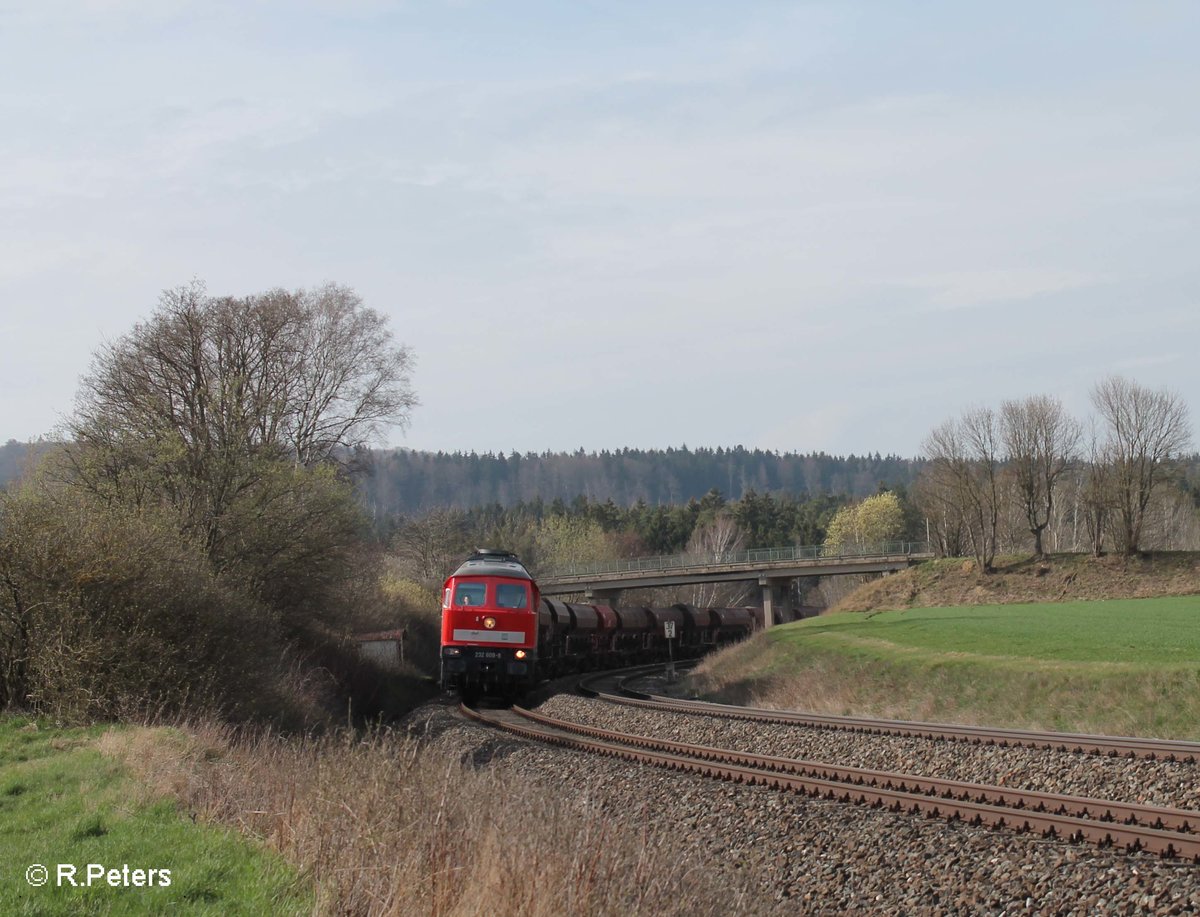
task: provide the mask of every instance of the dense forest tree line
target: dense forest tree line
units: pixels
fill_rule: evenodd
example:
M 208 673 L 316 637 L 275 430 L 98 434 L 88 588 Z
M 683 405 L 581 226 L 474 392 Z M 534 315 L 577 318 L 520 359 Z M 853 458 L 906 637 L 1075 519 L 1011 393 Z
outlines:
M 9 439 L 4 445 L 0 445 L 0 488 L 17 480 L 34 466 L 39 458 L 53 448 L 53 444 L 42 441 L 31 443 L 27 443 Z
M 402 449 L 362 449 L 346 460 L 365 508 L 383 526 L 388 518 L 411 516 L 442 509 L 470 509 L 485 506 L 574 500 L 578 497 L 628 507 L 640 501 L 650 505 L 682 505 L 715 489 L 731 500 L 741 500 L 747 493 L 869 496 L 881 487 L 910 487 L 924 462 L 892 455 L 838 456 L 822 453 L 782 453 L 741 447 L 683 448 L 661 450 L 624 448 L 597 452 L 504 454 L 424 452 Z M 17 478 L 28 464 L 30 449 L 49 449 L 47 444 L 32 445 L 10 441 L 0 448 L 0 485 Z
M 661 450 L 621 449 L 594 452 L 519 454 L 417 452 L 409 450 L 375 451 L 361 463 L 360 494 L 373 517 L 409 516 L 439 509 L 464 509 L 495 504 L 510 506 L 537 501 L 572 500 L 577 497 L 629 507 L 640 501 L 650 505 L 682 505 L 715 489 L 735 502 L 751 491 L 760 494 L 840 494 L 865 498 L 880 487 L 908 487 L 915 479 L 923 462 L 890 455 L 834 456 L 823 453 L 781 453 L 741 447 L 695 448 L 684 447 Z

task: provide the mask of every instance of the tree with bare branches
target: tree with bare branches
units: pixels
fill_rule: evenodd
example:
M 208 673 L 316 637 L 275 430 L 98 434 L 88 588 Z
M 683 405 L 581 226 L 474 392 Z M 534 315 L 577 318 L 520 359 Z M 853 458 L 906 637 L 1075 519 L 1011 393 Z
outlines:
M 1108 467 L 1107 485 L 1119 548 L 1126 554 L 1138 553 L 1147 511 L 1156 490 L 1170 475 L 1174 461 L 1191 443 L 1191 433 L 1186 405 L 1178 395 L 1166 389 L 1152 390 L 1120 376 L 1110 376 L 1097 384 L 1092 393 L 1092 401 L 1105 428 L 1103 455 Z
M 997 548 L 997 532 L 1000 508 L 999 465 L 999 438 L 995 414 L 990 408 L 977 408 L 965 412 L 961 418 L 948 420 L 933 430 L 925 440 L 924 451 L 929 462 L 924 493 L 935 495 L 935 501 L 951 508 L 961 523 L 979 568 L 986 572 L 992 570 Z
M 1018 501 L 1034 540 L 1034 553 L 1039 557 L 1044 554 L 1043 533 L 1052 518 L 1056 485 L 1076 457 L 1081 433 L 1080 425 L 1065 410 L 1060 400 L 1050 396 L 1031 396 L 1019 401 L 1005 401 L 1001 408 L 1000 423 L 1005 452 L 1005 463 L 1012 477 Z
M 946 557 L 960 556 L 966 544 L 965 525 L 962 508 L 954 497 L 954 490 L 947 468 L 926 464 L 914 484 L 912 490 L 912 500 L 924 518 L 926 539 L 937 554 Z
M 465 514 L 460 511 L 439 509 L 417 518 L 404 521 L 393 536 L 391 544 L 397 562 L 406 575 L 419 583 L 439 584 L 455 561 L 467 553 L 470 543 Z
M 136 504 L 164 501 L 176 508 L 214 556 L 230 533 L 225 522 L 238 513 L 264 513 L 289 499 L 285 468 L 312 469 L 377 438 L 386 425 L 406 425 L 416 399 L 409 379 L 414 358 L 409 348 L 395 343 L 382 315 L 364 306 L 354 291 L 331 284 L 311 291 L 274 290 L 241 298 L 207 296 L 201 283 L 166 291 L 151 318 L 99 351 L 81 387 L 74 416 L 69 423 L 71 480 L 103 498 Z
M 1099 436 L 1094 416 L 1090 425 L 1087 455 L 1078 475 L 1077 488 L 1077 501 L 1080 507 L 1089 550 L 1093 556 L 1099 557 L 1104 553 L 1106 537 L 1109 531 L 1113 497 L 1112 478 L 1112 461 L 1106 444 Z
M 731 512 L 721 508 L 709 521 L 696 525 L 684 551 L 690 555 L 702 556 L 716 562 L 727 561 L 745 549 L 745 536 Z M 690 601 L 698 607 L 708 607 L 737 604 L 742 604 L 746 601 L 748 589 L 744 583 L 713 583 L 694 584 L 690 591 Z

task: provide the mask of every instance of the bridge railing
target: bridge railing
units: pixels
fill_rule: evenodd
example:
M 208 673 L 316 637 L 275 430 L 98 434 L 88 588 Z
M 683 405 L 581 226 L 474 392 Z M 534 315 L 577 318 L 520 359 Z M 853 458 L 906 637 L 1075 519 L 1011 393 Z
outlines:
M 756 564 L 828 559 L 848 559 L 931 553 L 929 545 L 924 542 L 890 541 L 864 545 L 836 545 L 790 546 L 752 549 L 736 552 L 690 553 L 587 563 L 574 563 L 539 572 L 539 578 L 545 580 L 558 577 L 647 572 L 665 572 L 715 566 Z

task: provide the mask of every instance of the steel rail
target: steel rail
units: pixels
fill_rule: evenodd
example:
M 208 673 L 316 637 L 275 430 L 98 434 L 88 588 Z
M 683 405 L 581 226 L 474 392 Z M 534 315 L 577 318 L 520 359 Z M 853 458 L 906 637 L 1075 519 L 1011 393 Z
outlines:
M 1137 824 L 1194 834 L 1200 827 L 1200 811 L 1106 800 L 961 781 L 955 781 L 827 763 L 812 760 L 777 757 L 618 732 L 557 719 L 515 705 L 512 710 L 521 717 L 558 729 L 607 741 L 772 772 L 811 776 L 840 782 L 899 790 L 947 799 L 970 800 L 1013 808 L 1127 824 Z
M 518 708 L 483 712 L 464 705 L 460 709 L 468 717 L 535 740 L 695 774 L 800 793 L 811 797 L 838 800 L 924 815 L 1059 837 L 1200 862 L 1200 836 L 1158 826 L 1160 824 L 1200 825 L 1200 813 L 1025 792 L 1009 789 L 918 777 L 758 756 L 582 727 Z M 1116 821 L 1135 807 L 1150 824 Z M 1081 817 L 1078 812 L 1099 813 L 1099 817 Z M 1048 811 L 1051 804 L 1066 811 Z M 865 775 L 878 774 L 873 784 Z
M 717 717 L 842 730 L 872 734 L 967 742 L 979 745 L 1030 747 L 1059 751 L 1183 762 L 1200 762 L 1200 743 L 1178 740 L 1005 729 L 963 725 L 829 715 L 738 706 L 673 698 L 630 691 L 628 696 L 601 691 L 581 683 L 579 687 L 583 693 L 609 702 L 662 711 L 684 712 Z M 639 673 L 629 672 L 624 680 L 637 677 Z

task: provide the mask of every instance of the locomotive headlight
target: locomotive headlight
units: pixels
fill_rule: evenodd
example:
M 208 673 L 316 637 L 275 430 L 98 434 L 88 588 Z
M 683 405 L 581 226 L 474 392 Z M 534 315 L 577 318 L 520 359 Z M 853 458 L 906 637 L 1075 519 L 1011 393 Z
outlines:
M 449 656 L 457 656 L 461 655 L 461 648 L 453 646 L 448 646 L 443 648 L 444 655 Z
M 484 617 L 483 624 L 486 629 L 494 629 L 496 625 L 496 618 L 488 616 L 490 617 Z
M 520 650 L 515 651 L 515 658 L 519 660 L 526 658 L 526 651 L 518 649 Z

